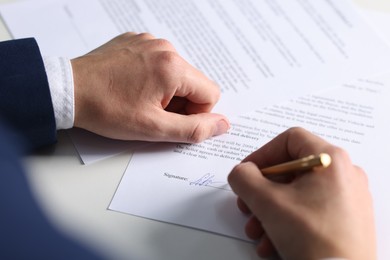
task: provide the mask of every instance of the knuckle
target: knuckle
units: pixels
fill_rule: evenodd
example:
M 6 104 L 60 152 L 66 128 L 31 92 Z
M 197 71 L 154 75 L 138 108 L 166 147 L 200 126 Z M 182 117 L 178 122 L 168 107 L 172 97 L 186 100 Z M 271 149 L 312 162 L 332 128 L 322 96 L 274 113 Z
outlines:
M 298 126 L 294 126 L 296 127 L 293 127 L 287 130 L 288 133 L 292 136 L 299 136 L 307 134 L 307 130 L 306 130 L 303 128 Z
M 157 39 L 153 40 L 154 47 L 163 49 L 167 49 L 173 51 L 175 50 L 173 46 L 168 40 L 164 39 Z
M 229 174 L 227 180 L 228 178 L 228 183 L 231 184 L 235 184 L 238 176 L 240 176 L 241 168 L 241 164 L 236 165 L 234 168 L 233 168 Z
M 158 78 L 158 79 L 163 81 L 163 83 L 170 82 L 171 82 L 172 79 L 176 79 L 175 76 L 178 76 L 182 74 L 182 65 L 181 67 L 182 62 L 181 59 L 178 54 L 168 51 L 161 51 L 163 52 L 158 52 L 158 53 L 153 61 L 154 65 L 154 73 Z
M 214 87 L 209 88 L 210 92 L 210 98 L 213 102 L 214 103 L 218 103 L 216 102 L 220 99 L 221 93 L 219 86 L 214 82 L 213 82 L 212 86 Z
M 188 136 L 187 139 L 188 142 L 191 143 L 199 143 L 206 139 L 208 136 L 206 131 L 203 126 L 199 123 L 198 123 Z
M 244 170 L 245 172 L 246 165 L 242 163 L 241 163 L 237 165 L 233 168 L 232 173 L 236 173 L 238 174 L 243 172 Z
M 217 99 L 218 101 L 221 96 L 221 90 L 219 86 L 215 83 L 212 85 L 216 86 L 213 88 L 215 92 L 216 99 Z
M 357 173 L 361 175 L 368 180 L 368 177 L 364 169 L 359 166 L 354 165 L 355 169 L 356 169 Z
M 181 59 L 177 53 L 169 51 L 161 51 L 157 56 L 157 63 L 159 67 L 163 68 L 167 68 L 169 69 L 173 67 L 180 67 L 177 65 L 181 65 L 178 63 L 181 63 Z
M 135 33 L 133 32 L 126 32 L 124 33 L 118 37 L 128 38 L 132 37 L 138 34 Z
M 258 170 L 257 166 L 252 162 L 242 162 L 238 164 L 233 168 L 228 176 L 228 182 L 231 183 L 237 183 L 241 180 L 246 179 L 250 173 L 251 172 L 253 172 L 253 170 Z
M 333 145 L 328 148 L 328 152 L 331 156 L 332 158 L 336 158 L 340 161 L 349 163 L 350 162 L 350 158 L 348 152 L 342 148 L 335 146 L 334 147 Z
M 360 180 L 363 183 L 367 186 L 369 185 L 369 179 L 365 171 L 361 167 L 354 165 L 353 168 L 354 170 L 353 174 L 358 176 Z
M 150 33 L 144 32 L 146 33 L 141 33 L 136 36 L 142 40 L 151 40 L 156 38 Z

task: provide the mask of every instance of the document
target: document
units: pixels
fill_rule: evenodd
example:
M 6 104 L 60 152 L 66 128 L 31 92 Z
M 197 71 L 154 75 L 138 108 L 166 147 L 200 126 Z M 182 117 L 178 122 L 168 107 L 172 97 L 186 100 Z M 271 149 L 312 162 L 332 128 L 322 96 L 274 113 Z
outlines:
M 288 128 L 295 126 L 301 126 L 348 151 L 354 163 L 364 168 L 367 173 L 374 200 L 379 250 L 379 259 L 389 259 L 390 251 L 387 244 L 390 238 L 390 205 L 387 200 L 389 176 L 385 162 L 389 153 L 390 141 L 387 137 L 390 129 L 388 114 L 390 107 L 390 76 L 369 80 L 361 80 L 335 88 L 326 92 L 308 95 L 287 102 L 257 110 L 232 122 L 232 127 L 228 134 L 208 140 L 199 144 L 156 144 L 135 152 L 110 205 L 109 209 L 138 216 L 213 232 L 240 239 L 247 240 L 243 231 L 247 218 L 236 208 L 236 198 L 227 182 L 227 176 L 231 169 L 249 154 L 257 149 Z
M 356 78 L 377 74 L 390 66 L 390 49 L 368 26 L 349 2 L 341 0 L 315 1 L 301 0 L 278 1 L 238 0 L 178 0 L 85 0 L 81 1 L 65 0 L 40 0 L 1 5 L 0 13 L 14 38 L 32 36 L 36 37 L 44 55 L 53 55 L 73 57 L 87 53 L 120 33 L 129 31 L 148 32 L 171 41 L 181 55 L 192 64 L 219 84 L 223 96 L 214 111 L 231 116 L 235 116 L 252 111 L 259 106 L 263 107 L 326 88 L 332 87 Z
M 0 5 L 0 14 L 14 38 L 36 37 L 43 55 L 75 57 L 86 53 L 106 42 L 117 35 L 126 31 L 151 32 L 157 37 L 169 39 L 183 57 L 218 83 L 221 88 L 222 97 L 214 111 L 233 117 L 250 111 L 322 89 L 332 87 L 355 78 L 376 74 L 390 66 L 390 51 L 365 23 L 348 2 L 339 0 L 323 1 L 294 0 L 288 1 L 223 0 L 188 0 L 184 1 L 170 0 L 165 1 L 151 0 L 85 0 L 81 1 L 63 0 L 33 0 Z M 77 131 L 77 137 L 74 132 L 69 132 L 81 158 L 86 164 L 115 155 L 122 150 L 133 149 L 139 145 L 129 142 L 125 145 L 84 132 Z
M 126 151 L 130 151 L 150 144 L 146 142 L 134 141 L 125 141 L 109 139 L 87 131 L 79 128 L 74 128 L 67 131 L 72 141 L 76 146 L 76 149 L 83 164 L 88 165 L 102 160 L 107 159 L 122 153 Z

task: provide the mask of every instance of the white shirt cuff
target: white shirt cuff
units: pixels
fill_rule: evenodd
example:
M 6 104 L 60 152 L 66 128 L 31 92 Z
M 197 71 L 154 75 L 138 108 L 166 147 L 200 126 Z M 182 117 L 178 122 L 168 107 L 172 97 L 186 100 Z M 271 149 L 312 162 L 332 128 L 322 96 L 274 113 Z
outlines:
M 64 58 L 60 57 L 43 57 L 43 60 L 49 84 L 53 106 L 57 130 L 64 129 L 68 129 L 73 127 L 74 123 L 74 89 L 73 76 L 71 64 L 69 59 Z

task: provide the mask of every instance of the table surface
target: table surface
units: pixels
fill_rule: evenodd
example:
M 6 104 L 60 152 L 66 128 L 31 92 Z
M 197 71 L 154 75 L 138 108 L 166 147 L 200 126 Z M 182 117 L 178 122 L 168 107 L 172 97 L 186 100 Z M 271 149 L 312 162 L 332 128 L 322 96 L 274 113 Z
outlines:
M 29 156 L 25 160 L 25 166 L 28 172 L 28 178 L 40 204 L 49 217 L 62 231 L 93 248 L 108 258 L 115 259 L 257 259 L 253 244 L 210 233 L 170 224 L 163 223 L 107 210 L 109 204 L 131 157 L 130 152 L 87 166 L 82 165 L 66 131 L 59 131 L 58 136 L 58 143 L 54 146 Z M 390 0 L 354 0 L 362 8 L 390 12 Z M 0 40 L 5 40 L 10 38 L 4 25 L 0 21 Z M 0 0 L 0 3 L 13 2 L 16 0 Z

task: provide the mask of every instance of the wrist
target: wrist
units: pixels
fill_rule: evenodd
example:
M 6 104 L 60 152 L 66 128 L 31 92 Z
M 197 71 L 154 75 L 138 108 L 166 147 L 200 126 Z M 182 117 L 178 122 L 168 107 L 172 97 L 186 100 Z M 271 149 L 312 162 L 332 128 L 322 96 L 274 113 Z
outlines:
M 99 119 L 104 112 L 105 108 L 103 107 L 104 101 L 108 98 L 107 93 L 101 92 L 101 87 L 105 84 L 106 78 L 104 73 L 100 73 L 105 69 L 100 68 L 99 61 L 90 56 L 86 55 L 71 60 L 71 64 L 73 72 L 74 90 L 74 126 L 86 129 L 91 131 L 91 127 L 98 125 L 101 123 Z
M 84 110 L 82 109 L 83 99 L 83 95 L 81 86 L 83 86 L 83 72 L 82 74 L 83 67 L 80 63 L 80 58 L 76 58 L 71 60 L 71 64 L 73 73 L 74 91 L 74 126 L 78 127 L 82 127 L 81 122 L 83 122 L 82 110 L 83 112 Z

